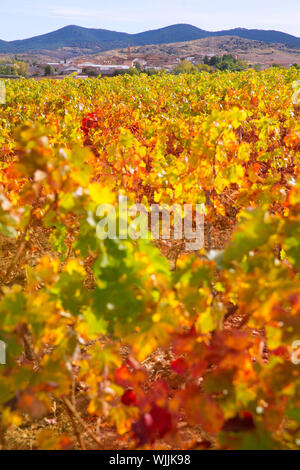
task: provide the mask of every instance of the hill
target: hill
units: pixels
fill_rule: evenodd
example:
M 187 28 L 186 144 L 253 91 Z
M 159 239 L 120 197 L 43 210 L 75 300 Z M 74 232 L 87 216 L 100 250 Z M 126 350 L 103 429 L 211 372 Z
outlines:
M 133 58 L 141 62 L 146 61 L 148 66 L 160 66 L 175 64 L 177 60 L 192 59 L 196 63 L 202 63 L 204 56 L 231 54 L 251 65 L 269 66 L 275 63 L 285 66 L 295 63 L 300 64 L 300 49 L 290 48 L 282 44 L 270 44 L 260 41 L 249 40 L 234 36 L 226 36 L 222 37 L 212 37 L 189 41 L 166 44 L 135 46 L 131 48 L 131 53 Z M 105 64 L 110 64 L 121 63 L 127 56 L 127 48 L 116 49 L 116 50 L 81 56 L 73 59 L 74 63 L 78 64 L 86 62 L 91 62 Z
M 273 30 L 262 30 L 254 29 L 250 30 L 242 28 L 238 28 L 234 29 L 228 30 L 212 33 L 213 36 L 237 36 L 241 38 L 259 41 L 270 43 L 280 43 L 292 47 L 300 47 L 300 38 L 281 32 Z
M 284 33 L 278 31 L 252 30 L 240 28 L 215 32 L 209 32 L 187 24 L 178 24 L 167 27 L 135 34 L 98 29 L 85 28 L 74 25 L 70 25 L 53 32 L 23 40 L 11 41 L 0 41 L 0 53 L 20 53 L 58 50 L 64 48 L 68 49 L 68 53 L 72 55 L 79 55 L 82 50 L 86 53 L 101 52 L 129 46 L 141 46 L 149 44 L 164 44 L 189 41 L 210 37 L 227 36 L 234 36 L 246 39 L 261 41 L 268 43 L 279 43 L 295 48 L 300 47 L 300 38 Z

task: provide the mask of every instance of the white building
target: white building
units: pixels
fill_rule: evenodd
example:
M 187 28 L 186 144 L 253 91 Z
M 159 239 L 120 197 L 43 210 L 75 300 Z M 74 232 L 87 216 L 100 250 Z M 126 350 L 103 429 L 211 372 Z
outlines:
M 82 69 L 83 68 L 72 65 L 69 65 L 71 66 L 64 67 L 61 69 L 61 73 L 66 75 L 70 75 L 77 72 L 78 73 L 82 73 Z
M 126 71 L 130 69 L 130 65 L 114 65 L 100 64 L 96 64 L 88 62 L 80 64 L 81 70 L 87 73 L 92 73 L 104 75 L 111 75 L 116 71 L 117 71 L 121 70 Z

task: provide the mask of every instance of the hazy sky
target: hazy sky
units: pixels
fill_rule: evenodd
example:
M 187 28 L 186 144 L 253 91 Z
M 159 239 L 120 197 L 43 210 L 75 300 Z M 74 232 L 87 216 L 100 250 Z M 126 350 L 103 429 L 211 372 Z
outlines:
M 69 24 L 76 24 L 82 26 L 109 29 L 133 33 L 165 26 L 176 23 L 188 23 L 210 31 L 238 27 L 269 29 L 277 29 L 300 37 L 300 0 L 294 0 L 133 0 L 0 0 L 0 39 L 8 40 L 21 39 L 52 31 Z

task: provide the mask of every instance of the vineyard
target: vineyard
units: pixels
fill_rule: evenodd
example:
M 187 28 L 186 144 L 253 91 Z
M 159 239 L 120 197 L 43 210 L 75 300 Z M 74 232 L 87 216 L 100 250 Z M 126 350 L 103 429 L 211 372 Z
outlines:
M 300 305 L 300 113 L 295 82 L 300 78 L 298 69 L 263 71 L 200 73 L 193 75 L 126 76 L 101 79 L 30 80 L 6 81 L 6 103 L 0 106 L 0 340 L 6 349 L 6 360 L 0 367 L 0 444 L 2 449 L 188 449 L 195 450 L 300 449 Z M 187 251 L 183 240 L 100 239 L 97 235 L 97 208 L 104 203 L 118 207 L 120 196 L 126 196 L 132 204 L 205 205 L 204 247 L 197 251 Z

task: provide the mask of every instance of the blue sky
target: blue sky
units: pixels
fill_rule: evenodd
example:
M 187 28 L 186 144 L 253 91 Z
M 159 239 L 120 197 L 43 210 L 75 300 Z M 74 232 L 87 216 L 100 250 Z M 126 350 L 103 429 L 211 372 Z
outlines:
M 175 0 L 41 0 L 0 0 L 0 39 L 8 40 L 21 39 L 52 31 L 69 24 L 76 24 L 82 26 L 109 29 L 133 33 L 165 26 L 176 23 L 189 23 L 207 30 L 217 30 L 238 27 L 269 29 L 277 29 L 300 37 L 300 0 Z

